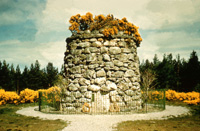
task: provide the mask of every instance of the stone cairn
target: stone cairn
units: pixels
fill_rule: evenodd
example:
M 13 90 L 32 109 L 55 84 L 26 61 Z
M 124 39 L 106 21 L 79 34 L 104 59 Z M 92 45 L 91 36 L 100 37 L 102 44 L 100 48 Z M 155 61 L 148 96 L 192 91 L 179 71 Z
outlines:
M 142 104 L 141 97 L 140 83 L 139 63 L 139 59 L 137 55 L 137 49 L 138 45 L 134 42 L 134 37 L 127 35 L 120 31 L 117 35 L 113 35 L 110 37 L 104 37 L 104 35 L 98 31 L 89 32 L 89 30 L 85 30 L 73 35 L 66 40 L 67 44 L 66 49 L 64 60 L 65 75 L 69 82 L 68 87 L 64 91 L 64 97 L 62 100 L 62 110 L 65 111 L 88 112 L 92 113 L 111 112 L 120 112 L 140 109 Z

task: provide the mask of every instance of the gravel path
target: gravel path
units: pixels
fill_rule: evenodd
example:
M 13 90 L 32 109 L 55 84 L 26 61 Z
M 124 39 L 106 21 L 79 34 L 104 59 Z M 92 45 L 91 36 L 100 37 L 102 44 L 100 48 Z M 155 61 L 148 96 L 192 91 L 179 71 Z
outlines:
M 131 120 L 132 121 L 139 120 L 162 119 L 166 119 L 170 117 L 177 117 L 181 115 L 186 115 L 189 113 L 189 109 L 185 108 L 187 107 L 175 106 L 166 106 L 166 110 L 159 112 L 158 112 L 143 114 L 115 115 L 69 115 L 51 114 L 47 114 L 36 111 L 34 109 L 39 107 L 28 107 L 17 111 L 16 113 L 23 115 L 29 116 L 38 117 L 42 119 L 52 119 L 50 120 L 61 119 L 71 123 L 69 125 L 62 130 L 65 131 L 95 131 L 111 131 L 113 127 L 115 127 L 119 122 Z

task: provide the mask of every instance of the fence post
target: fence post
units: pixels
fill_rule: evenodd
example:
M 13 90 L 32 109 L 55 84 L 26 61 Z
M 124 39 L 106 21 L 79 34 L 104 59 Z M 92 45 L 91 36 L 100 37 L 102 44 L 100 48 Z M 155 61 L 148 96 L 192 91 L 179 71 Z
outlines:
M 164 110 L 167 108 L 165 107 L 166 101 L 166 96 L 165 89 L 163 89 L 164 92 L 164 96 L 163 100 L 164 98 L 163 102 L 164 106 Z
M 39 101 L 38 99 L 39 103 L 39 111 L 41 111 L 42 99 L 42 93 L 43 92 L 39 91 Z

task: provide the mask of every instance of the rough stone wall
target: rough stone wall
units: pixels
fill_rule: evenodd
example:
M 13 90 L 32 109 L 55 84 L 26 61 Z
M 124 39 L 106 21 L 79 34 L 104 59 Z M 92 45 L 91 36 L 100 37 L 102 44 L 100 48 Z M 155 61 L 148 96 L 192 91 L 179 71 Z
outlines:
M 137 109 L 141 108 L 141 97 L 140 86 L 139 59 L 137 55 L 137 46 L 135 42 L 133 37 L 125 35 L 121 32 L 116 35 L 109 38 L 105 38 L 102 33 L 96 32 L 90 33 L 89 31 L 85 31 L 67 38 L 67 48 L 64 59 L 65 65 L 65 77 L 69 80 L 69 84 L 67 88 L 64 92 L 65 97 L 62 100 L 62 107 L 63 111 L 75 110 L 76 111 L 81 111 L 82 107 L 85 102 L 89 103 L 91 108 L 90 112 L 93 112 L 124 111 L 128 109 Z

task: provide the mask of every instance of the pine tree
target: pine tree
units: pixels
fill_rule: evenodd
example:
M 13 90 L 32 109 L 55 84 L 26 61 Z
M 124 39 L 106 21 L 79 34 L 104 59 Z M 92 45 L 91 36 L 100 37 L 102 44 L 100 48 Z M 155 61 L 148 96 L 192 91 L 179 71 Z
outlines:
M 56 82 L 56 81 L 58 78 L 58 69 L 53 66 L 53 63 L 50 63 L 50 61 L 46 67 L 46 76 L 48 84 L 48 88 L 49 87 L 53 86 Z
M 194 50 L 191 54 L 188 62 L 184 63 L 182 70 L 182 75 L 181 79 L 182 83 L 182 88 L 183 88 L 182 90 L 186 92 L 190 91 L 194 91 L 196 86 L 199 84 L 200 84 L 200 65 L 197 54 Z
M 9 77 L 10 72 L 9 67 L 9 63 L 8 65 L 4 59 L 1 69 L 0 80 L 0 84 L 3 89 L 8 90 L 12 90 L 9 84 L 10 82 L 10 75 Z

